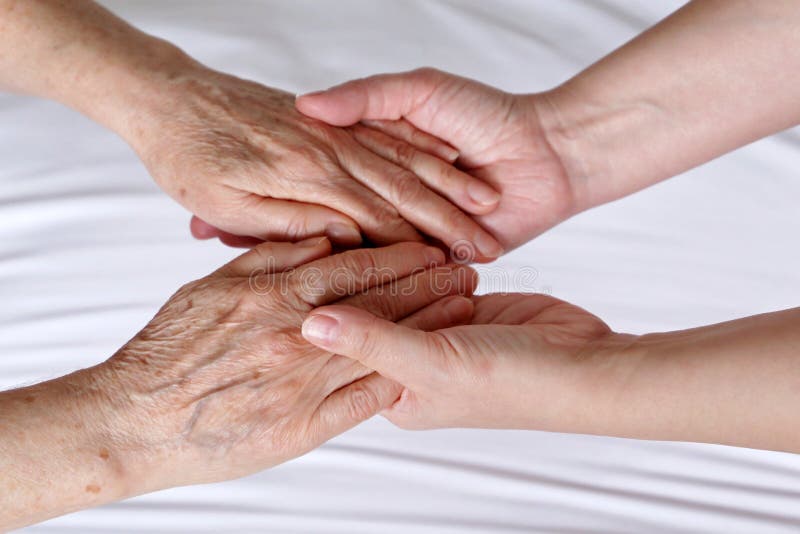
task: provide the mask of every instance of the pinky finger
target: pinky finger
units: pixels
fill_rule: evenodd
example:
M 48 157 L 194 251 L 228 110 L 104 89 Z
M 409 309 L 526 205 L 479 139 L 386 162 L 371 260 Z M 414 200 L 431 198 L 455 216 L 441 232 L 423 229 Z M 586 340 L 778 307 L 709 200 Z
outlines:
M 241 236 L 229 233 L 213 226 L 193 215 L 190 224 L 190 230 L 194 238 L 201 240 L 205 240 L 217 238 L 225 245 L 236 248 L 253 248 L 264 241 L 257 238 L 246 236 Z

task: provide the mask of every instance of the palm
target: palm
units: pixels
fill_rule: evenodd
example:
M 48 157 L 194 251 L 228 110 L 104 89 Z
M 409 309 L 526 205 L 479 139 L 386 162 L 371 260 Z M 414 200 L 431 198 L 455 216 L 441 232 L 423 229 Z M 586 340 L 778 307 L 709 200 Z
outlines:
M 406 428 L 431 428 L 439 426 L 470 426 L 512 428 L 516 424 L 513 419 L 504 419 L 524 393 L 513 388 L 497 388 L 498 393 L 490 399 L 482 399 L 477 407 L 465 409 L 474 393 L 476 380 L 498 383 L 519 383 L 513 377 L 522 369 L 531 368 L 538 377 L 537 387 L 543 392 L 564 394 L 553 377 L 561 376 L 562 366 L 574 361 L 591 344 L 611 334 L 609 327 L 597 317 L 573 305 L 542 294 L 491 294 L 472 298 L 474 305 L 474 314 L 469 324 L 436 331 L 441 338 L 442 356 L 438 369 L 422 388 L 406 388 L 398 401 L 383 414 L 394 423 Z M 523 384 L 521 389 L 528 389 L 531 384 Z
M 512 294 L 492 294 L 473 297 L 475 307 L 470 326 L 484 325 L 488 331 L 495 325 L 531 326 L 525 331 L 547 337 L 549 342 L 585 342 L 610 332 L 609 328 L 601 319 L 577 306 L 543 294 L 531 294 L 516 293 Z

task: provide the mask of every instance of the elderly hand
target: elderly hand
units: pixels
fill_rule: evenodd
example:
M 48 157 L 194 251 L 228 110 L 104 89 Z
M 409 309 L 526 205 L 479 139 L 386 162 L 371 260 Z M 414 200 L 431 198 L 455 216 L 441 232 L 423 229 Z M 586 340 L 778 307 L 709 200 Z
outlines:
M 446 296 L 458 293 L 471 294 L 476 282 L 473 270 L 464 266 L 441 266 L 445 257 L 439 249 L 409 242 L 378 249 L 362 249 L 327 257 L 331 245 L 324 237 L 300 244 L 262 244 L 207 277 L 183 286 L 144 329 L 103 364 L 51 382 L 0 394 L 0 468 L 0 528 L 22 525 L 65 512 L 167 487 L 229 479 L 258 471 L 303 454 L 392 404 L 399 394 L 399 386 L 356 362 L 309 345 L 299 331 L 304 316 L 316 306 L 337 302 L 370 310 L 386 320 L 397 320 L 410 328 L 439 328 L 468 321 L 468 316 Z
M 157 183 L 170 195 L 200 218 L 192 224 L 196 235 L 204 238 L 219 232 L 228 239 L 235 235 L 265 240 L 297 241 L 312 236 L 328 236 L 339 245 L 352 246 L 361 243 L 361 232 L 376 245 L 423 239 L 419 231 L 450 246 L 463 240 L 476 246 L 485 261 L 503 253 L 498 242 L 471 217 L 494 210 L 500 197 L 489 185 L 451 167 L 455 150 L 401 120 L 388 126 L 394 137 L 376 153 L 353 139 L 364 127 L 343 130 L 303 116 L 295 108 L 292 94 L 206 68 L 171 44 L 137 30 L 93 2 L 12 2 L 0 0 L 8 5 L 0 17 L 0 46 L 10 52 L 0 56 L 0 86 L 57 100 L 80 111 L 115 131 L 135 149 Z M 380 155 L 390 151 L 408 164 L 398 166 Z M 246 237 L 236 244 L 254 242 Z
M 601 413 L 617 378 L 616 371 L 628 368 L 614 365 L 620 359 L 609 356 L 607 348 L 624 341 L 626 336 L 615 334 L 598 318 L 577 307 L 547 296 L 536 294 L 491 294 L 470 299 L 460 298 L 450 306 L 460 307 L 459 314 L 474 313 L 469 324 L 427 332 L 418 331 L 386 321 L 366 311 L 343 305 L 326 306 L 314 310 L 303 325 L 303 337 L 319 347 L 354 359 L 405 386 L 400 399 L 383 414 L 402 428 L 418 429 L 444 427 L 518 428 L 584 432 L 593 431 L 593 418 Z
M 232 235 L 251 236 L 260 240 L 296 240 L 324 234 L 340 245 L 353 246 L 361 243 L 361 231 L 373 243 L 381 245 L 422 239 L 418 231 L 442 241 L 446 246 L 465 241 L 475 245 L 483 261 L 499 256 L 502 251 L 497 242 L 470 215 L 488 213 L 495 207 L 500 196 L 483 182 L 456 169 L 436 155 L 452 157 L 452 149 L 402 122 L 389 126 L 396 135 L 405 136 L 409 142 L 393 140 L 374 152 L 356 141 L 353 136 L 368 135 L 366 127 L 358 126 L 345 131 L 304 116 L 295 109 L 293 94 L 193 65 L 172 78 L 154 106 L 163 112 L 150 114 L 137 134 L 126 136 L 162 189 L 198 216 L 191 226 L 196 237 L 220 236 L 230 244 L 251 244 L 253 240 L 233 239 Z M 399 154 L 410 163 L 402 167 L 385 158 L 387 153 Z
M 571 183 L 559 156 L 548 141 L 541 116 L 549 110 L 542 95 L 513 95 L 464 78 L 427 68 L 404 73 L 375 76 L 349 82 L 328 90 L 298 97 L 296 107 L 305 114 L 333 125 L 346 126 L 362 121 L 373 129 L 357 131 L 356 138 L 365 146 L 400 165 L 406 163 L 386 147 L 392 132 L 380 133 L 387 120 L 404 119 L 421 130 L 444 140 L 459 151 L 457 166 L 501 193 L 500 205 L 493 211 L 476 215 L 476 220 L 508 249 L 521 245 L 576 212 L 575 184 Z M 470 252 L 461 250 L 463 256 Z
M 120 428 L 116 441 L 131 444 L 151 458 L 170 461 L 159 465 L 159 487 L 226 479 L 264 469 L 305 453 L 390 404 L 398 395 L 397 386 L 353 361 L 316 348 L 304 341 L 299 330 L 303 319 L 313 307 L 336 301 L 371 310 L 387 320 L 404 320 L 409 328 L 453 323 L 443 303 L 425 308 L 443 297 L 460 291 L 471 293 L 475 285 L 474 272 L 461 266 L 422 270 L 444 263 L 442 251 L 419 244 L 407 243 L 379 249 L 357 250 L 310 262 L 329 253 L 329 243 L 324 239 L 306 246 L 265 244 L 242 256 L 210 276 L 185 286 L 166 304 L 150 324 L 105 364 L 122 386 L 120 403 L 129 407 L 138 419 L 150 422 L 152 432 L 131 434 Z M 279 272 L 303 264 L 287 273 Z

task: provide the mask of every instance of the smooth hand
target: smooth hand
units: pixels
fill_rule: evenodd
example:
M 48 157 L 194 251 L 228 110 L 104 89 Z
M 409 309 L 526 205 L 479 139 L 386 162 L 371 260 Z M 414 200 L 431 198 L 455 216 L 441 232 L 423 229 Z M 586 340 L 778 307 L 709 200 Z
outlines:
M 464 315 L 475 309 L 469 324 L 428 332 L 418 331 L 383 320 L 363 310 L 338 305 L 318 308 L 306 320 L 303 327 L 304 338 L 320 347 L 352 358 L 405 386 L 401 398 L 383 414 L 400 427 L 415 429 L 445 427 L 517 428 L 588 432 L 594 429 L 591 417 L 598 416 L 611 388 L 604 391 L 603 386 L 612 384 L 617 372 L 614 358 L 605 356 L 608 347 L 624 341 L 625 337 L 614 333 L 597 317 L 575 306 L 544 295 L 496 294 L 458 300 Z
M 507 250 L 520 245 L 575 213 L 576 209 L 572 186 L 558 155 L 548 141 L 541 117 L 549 110 L 545 96 L 509 94 L 474 81 L 432 69 L 422 69 L 404 73 L 383 75 L 352 81 L 325 91 L 297 98 L 297 108 L 305 114 L 333 125 L 344 126 L 363 121 L 373 129 L 359 131 L 355 137 L 366 146 L 401 165 L 408 165 L 404 160 L 383 149 L 387 136 L 375 131 L 384 127 L 386 120 L 404 119 L 420 130 L 444 140 L 458 150 L 457 166 L 501 193 L 500 205 L 492 212 L 476 216 L 476 220 L 496 237 Z

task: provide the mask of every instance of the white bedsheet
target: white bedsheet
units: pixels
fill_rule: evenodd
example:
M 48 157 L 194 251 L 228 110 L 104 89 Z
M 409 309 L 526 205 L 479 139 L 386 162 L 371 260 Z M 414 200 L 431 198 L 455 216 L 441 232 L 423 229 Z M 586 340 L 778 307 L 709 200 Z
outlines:
M 55 519 L 28 531 L 53 533 L 126 532 L 427 533 L 620 531 L 789 532 L 800 530 L 800 456 L 707 445 L 649 442 L 547 433 L 450 430 L 412 433 L 399 431 L 378 417 L 296 461 L 238 481 L 166 491 Z M 214 242 L 198 243 L 187 234 L 188 215 L 157 189 L 131 151 L 113 135 L 59 105 L 18 96 L 1 95 L 0 108 L 0 388 L 49 378 L 103 360 L 138 330 L 181 283 L 206 274 L 237 253 Z M 797 235 L 800 224 L 800 138 L 794 131 L 760 142 L 637 195 L 578 216 L 496 263 L 512 273 L 528 266 L 539 276 L 523 288 L 549 292 L 595 311 L 617 329 L 639 332 L 687 327 L 800 305 L 800 256 Z M 135 24 L 173 41 L 212 66 L 293 91 L 306 91 L 365 74 L 431 65 L 517 92 L 544 89 L 561 81 L 677 7 L 678 1 L 569 0 L 509 1 L 269 1 L 164 2 L 152 0 L 106 3 Z

